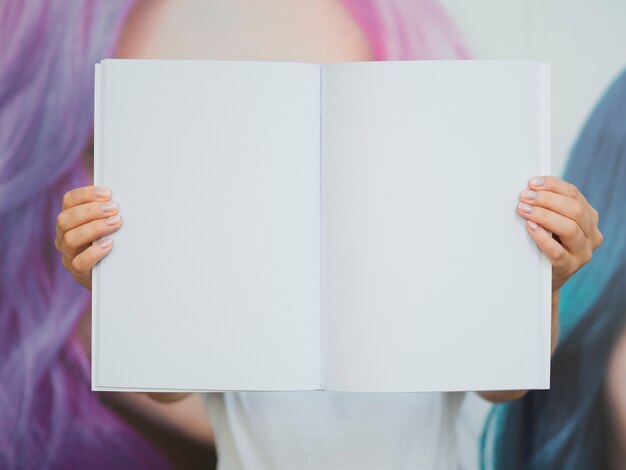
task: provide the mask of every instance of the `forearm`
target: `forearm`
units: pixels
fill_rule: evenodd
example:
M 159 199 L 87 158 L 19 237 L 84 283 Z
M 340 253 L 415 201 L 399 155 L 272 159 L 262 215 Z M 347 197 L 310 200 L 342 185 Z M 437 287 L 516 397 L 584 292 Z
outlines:
M 123 392 L 101 392 L 100 396 L 104 403 L 135 429 L 166 457 L 173 468 L 215 468 L 215 453 L 213 432 L 206 413 L 202 397 L 197 394 L 190 394 L 187 398 L 176 403 L 161 403 L 150 398 L 143 393 Z
M 482 398 L 493 403 L 500 403 L 520 398 L 526 394 L 528 390 L 503 390 L 501 391 L 481 391 L 477 392 Z M 558 340 L 559 330 L 559 317 L 558 312 L 559 296 L 559 292 L 557 289 L 552 295 L 551 326 L 551 352 L 555 351 Z
M 554 352 L 558 343 L 559 331 L 560 331 L 559 312 L 559 304 L 560 290 L 556 290 L 552 295 L 552 304 L 551 333 L 551 352 Z
M 144 394 L 157 402 L 166 403 L 177 402 L 184 399 L 190 395 L 190 393 L 178 392 L 148 392 Z

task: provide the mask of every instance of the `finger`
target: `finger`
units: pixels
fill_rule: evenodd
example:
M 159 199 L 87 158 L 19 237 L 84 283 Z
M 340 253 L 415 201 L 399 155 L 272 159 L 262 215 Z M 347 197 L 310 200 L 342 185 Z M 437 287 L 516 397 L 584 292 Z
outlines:
M 553 192 L 576 200 L 585 206 L 591 214 L 591 220 L 594 227 L 590 229 L 588 225 L 585 228 L 585 234 L 589 237 L 595 249 L 603 243 L 602 235 L 597 227 L 599 219 L 598 211 L 592 206 L 588 202 L 585 197 L 578 189 L 575 185 L 556 177 L 552 176 L 535 176 L 529 180 L 529 188 L 538 191 L 544 190 Z
M 536 190 L 551 191 L 562 195 L 568 197 L 576 199 L 582 202 L 586 202 L 586 200 L 582 194 L 575 185 L 572 184 L 557 177 L 551 176 L 537 176 L 530 178 L 528 185 L 530 189 Z
M 104 238 L 93 243 L 93 244 L 73 258 L 71 265 L 75 273 L 85 275 L 91 271 L 97 262 L 98 262 L 112 250 L 112 238 Z
M 540 249 L 546 256 L 554 267 L 562 268 L 573 262 L 572 255 L 559 243 L 542 227 L 531 220 L 527 220 L 526 225 L 529 233 Z
M 596 228 L 596 233 L 595 238 L 593 241 L 593 248 L 595 249 L 599 247 L 603 243 L 604 239 L 603 235 L 597 227 Z
M 122 223 L 121 217 L 117 214 L 106 219 L 92 221 L 66 232 L 63 237 L 62 246 L 62 252 L 71 257 L 75 256 L 84 249 L 88 245 L 99 238 L 109 234 L 119 229 Z
M 554 192 L 577 200 L 587 207 L 592 212 L 596 225 L 598 221 L 598 212 L 589 203 L 579 189 L 574 185 L 557 177 L 551 176 L 535 176 L 530 179 L 528 185 L 530 189 L 537 190 L 545 190 Z
M 83 225 L 90 221 L 109 217 L 117 213 L 118 207 L 116 203 L 111 201 L 94 202 L 78 205 L 65 210 L 59 213 L 57 217 L 56 232 L 56 239 L 62 240 L 64 233 L 81 225 Z
M 73 258 L 67 255 L 63 254 L 62 255 L 61 259 L 63 265 L 67 270 L 71 272 L 72 268 L 71 263 Z
M 64 194 L 62 204 L 62 211 L 78 205 L 96 201 L 108 201 L 111 197 L 111 191 L 109 188 L 102 186 L 85 186 L 70 191 Z
M 521 192 L 520 197 L 521 201 L 527 204 L 534 206 L 542 207 L 557 213 L 576 222 L 580 227 L 587 238 L 592 239 L 595 235 L 597 228 L 592 216 L 592 212 L 587 205 L 576 199 L 557 193 L 550 191 L 535 191 L 528 189 Z
M 572 254 L 579 253 L 587 249 L 587 240 L 578 224 L 574 221 L 555 212 L 540 207 L 536 207 L 523 203 L 519 203 L 517 210 L 520 215 L 525 218 L 531 220 L 559 237 L 568 251 Z

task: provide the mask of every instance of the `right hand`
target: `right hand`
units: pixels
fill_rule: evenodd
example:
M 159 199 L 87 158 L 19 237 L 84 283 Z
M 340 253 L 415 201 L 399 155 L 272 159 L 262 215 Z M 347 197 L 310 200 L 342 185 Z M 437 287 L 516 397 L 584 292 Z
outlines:
M 112 248 L 112 242 L 111 238 L 98 239 L 119 229 L 122 223 L 118 210 L 117 204 L 111 201 L 111 189 L 100 186 L 86 186 L 69 191 L 63 196 L 62 210 L 57 216 L 55 246 L 62 256 L 63 265 L 81 285 L 91 291 L 91 272 L 96 263 L 110 252 Z

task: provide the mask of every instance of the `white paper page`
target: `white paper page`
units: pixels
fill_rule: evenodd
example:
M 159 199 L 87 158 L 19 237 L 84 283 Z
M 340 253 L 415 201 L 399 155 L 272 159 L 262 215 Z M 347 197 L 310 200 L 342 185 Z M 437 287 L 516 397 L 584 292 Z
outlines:
M 323 102 L 322 143 L 322 288 L 323 386 L 329 389 L 363 391 L 428 391 L 545 388 L 549 386 L 550 323 L 550 265 L 527 232 L 524 221 L 516 212 L 519 192 L 526 187 L 529 177 L 549 173 L 549 66 L 527 61 L 483 62 L 440 62 L 374 62 L 324 65 L 322 71 Z
M 93 389 L 178 390 L 240 389 L 279 390 L 319 388 L 319 181 L 320 67 L 316 64 L 210 61 L 134 61 L 106 60 L 99 66 L 102 71 L 96 133 L 96 183 L 111 187 L 124 224 L 114 236 L 113 251 L 95 268 L 93 283 Z

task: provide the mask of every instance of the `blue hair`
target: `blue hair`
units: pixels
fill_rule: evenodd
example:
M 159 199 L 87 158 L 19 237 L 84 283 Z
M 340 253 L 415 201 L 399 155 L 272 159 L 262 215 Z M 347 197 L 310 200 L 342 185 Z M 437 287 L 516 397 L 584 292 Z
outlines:
M 485 426 L 482 443 L 482 467 L 511 470 L 522 469 L 572 469 L 609 468 L 609 444 L 611 440 L 604 390 L 608 364 L 617 340 L 625 333 L 626 319 L 626 69 L 613 83 L 595 108 L 572 150 L 563 178 L 576 185 L 600 214 L 599 227 L 605 242 L 594 252 L 593 259 L 576 273 L 561 289 L 560 304 L 561 337 L 552 359 L 551 390 L 531 391 L 518 400 L 494 407 Z

